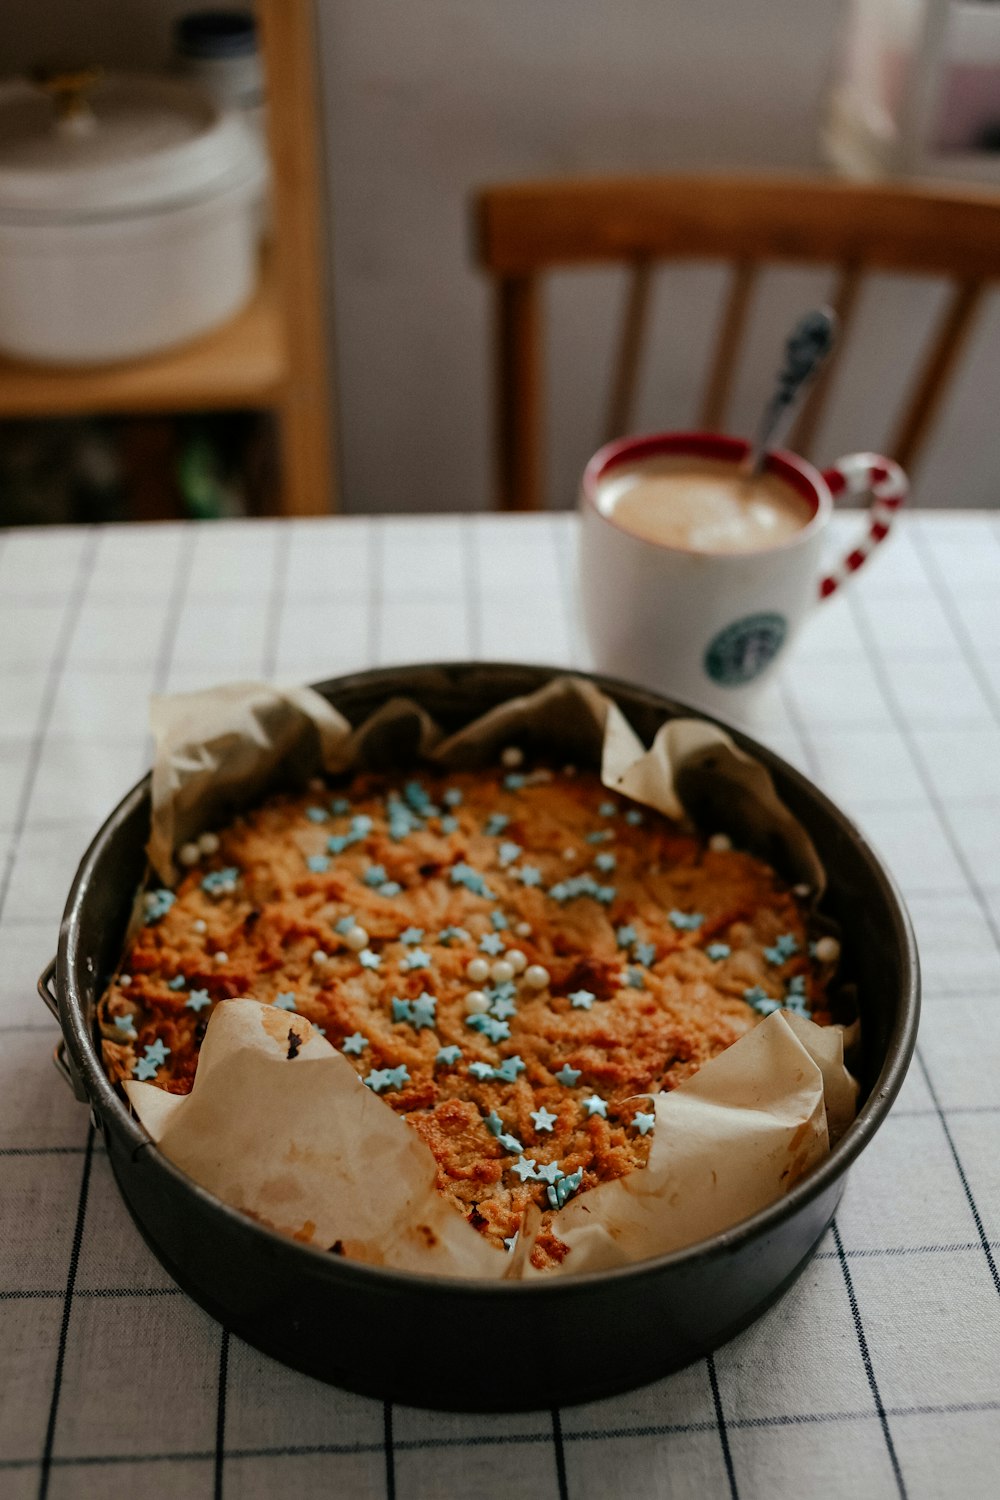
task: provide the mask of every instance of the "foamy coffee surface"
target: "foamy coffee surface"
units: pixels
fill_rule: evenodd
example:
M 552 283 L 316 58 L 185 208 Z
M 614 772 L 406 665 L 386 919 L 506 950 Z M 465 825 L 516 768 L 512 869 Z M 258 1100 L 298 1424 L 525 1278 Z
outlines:
M 744 478 L 732 463 L 695 457 L 661 455 L 614 470 L 599 483 L 597 502 L 600 512 L 639 537 L 664 545 L 695 551 L 736 553 L 769 549 L 789 540 L 809 522 L 813 513 L 804 499 L 784 481 L 770 473 Z

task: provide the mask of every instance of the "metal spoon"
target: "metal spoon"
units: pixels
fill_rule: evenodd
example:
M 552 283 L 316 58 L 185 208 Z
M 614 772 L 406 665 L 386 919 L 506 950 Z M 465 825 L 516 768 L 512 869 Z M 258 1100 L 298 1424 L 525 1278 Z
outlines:
M 838 328 L 838 318 L 832 309 L 824 307 L 806 313 L 794 327 L 786 343 L 784 362 L 778 374 L 775 391 L 764 410 L 753 442 L 741 466 L 747 476 L 756 476 L 762 471 L 768 451 L 778 429 L 784 425 L 797 398 L 828 356 L 834 344 Z

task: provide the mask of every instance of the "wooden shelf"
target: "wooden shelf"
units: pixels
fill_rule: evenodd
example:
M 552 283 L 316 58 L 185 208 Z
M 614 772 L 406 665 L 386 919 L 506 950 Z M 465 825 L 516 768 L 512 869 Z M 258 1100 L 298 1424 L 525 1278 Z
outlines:
M 238 315 L 217 330 L 167 353 L 121 364 L 86 368 L 58 368 L 22 363 L 0 357 L 0 417 L 14 417 L 153 412 L 204 409 L 267 408 L 277 405 L 289 377 L 283 322 L 275 274 L 270 258 L 265 257 L 260 283 L 250 303 Z

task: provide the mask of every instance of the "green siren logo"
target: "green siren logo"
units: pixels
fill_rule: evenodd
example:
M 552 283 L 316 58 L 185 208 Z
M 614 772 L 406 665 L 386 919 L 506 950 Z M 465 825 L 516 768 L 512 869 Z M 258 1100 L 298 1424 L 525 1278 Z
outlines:
M 780 613 L 768 612 L 752 614 L 730 624 L 717 634 L 707 649 L 704 664 L 709 677 L 716 683 L 726 686 L 738 686 L 753 681 L 771 664 L 785 642 L 788 631 L 788 621 Z

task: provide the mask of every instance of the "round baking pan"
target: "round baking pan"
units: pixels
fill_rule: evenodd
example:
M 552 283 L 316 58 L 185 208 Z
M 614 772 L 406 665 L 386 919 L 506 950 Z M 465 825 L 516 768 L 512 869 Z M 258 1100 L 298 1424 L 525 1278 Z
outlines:
M 94 1026 L 96 1005 L 118 961 L 136 890 L 144 878 L 150 807 L 149 777 L 131 791 L 109 817 L 82 860 L 65 908 L 55 969 L 41 983 L 62 1024 L 67 1069 L 81 1097 L 89 1100 L 124 1200 L 155 1255 L 190 1296 L 249 1344 L 313 1376 L 380 1398 L 455 1410 L 521 1410 L 604 1397 L 676 1370 L 728 1340 L 774 1302 L 800 1273 L 836 1210 L 850 1165 L 878 1129 L 902 1083 L 914 1044 L 919 1008 L 918 962 L 910 923 L 891 879 L 859 830 L 802 775 L 738 730 L 729 729 L 735 741 L 769 768 L 780 796 L 808 830 L 829 875 L 823 909 L 842 925 L 844 972 L 857 983 L 862 1021 L 861 1102 L 857 1118 L 826 1159 L 774 1205 L 722 1233 L 686 1249 L 610 1271 L 521 1282 L 482 1282 L 415 1275 L 351 1262 L 283 1237 L 220 1202 L 188 1178 L 155 1149 L 104 1072 Z M 317 689 L 355 724 L 392 696 L 405 694 L 423 705 L 446 729 L 456 729 L 508 697 L 537 690 L 562 669 L 504 664 L 447 664 L 377 670 L 324 682 Z M 590 679 L 617 703 L 646 743 L 665 719 L 694 711 L 634 686 L 597 676 Z

